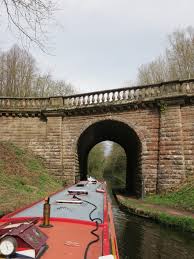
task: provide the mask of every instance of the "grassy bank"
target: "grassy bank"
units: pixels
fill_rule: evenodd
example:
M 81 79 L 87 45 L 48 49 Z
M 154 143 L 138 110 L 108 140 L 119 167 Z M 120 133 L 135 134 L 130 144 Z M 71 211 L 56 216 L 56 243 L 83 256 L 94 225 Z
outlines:
M 43 160 L 37 157 L 28 151 L 20 148 L 12 144 L 13 143 L 0 142 L 0 214 L 2 214 L 10 212 L 25 205 L 29 204 L 46 196 L 51 193 L 56 191 L 62 188 L 62 183 L 57 182 L 55 178 L 49 174 L 44 165 Z
M 153 220 L 169 226 L 173 226 L 181 228 L 181 229 L 194 232 L 194 177 L 188 179 L 186 183 L 177 191 L 161 195 L 152 195 L 145 197 L 144 201 L 130 198 L 124 195 L 117 195 L 117 198 L 121 206 L 125 208 L 131 213 L 140 216 L 153 219 Z
M 186 210 L 194 213 L 194 178 L 190 178 L 178 191 L 163 195 L 155 195 L 149 196 L 145 198 L 145 202 L 167 206 L 174 208 L 180 209 L 182 210 Z
M 118 201 L 121 207 L 125 209 L 131 213 L 135 215 L 140 216 L 145 218 L 149 218 L 156 222 L 172 227 L 176 227 L 185 231 L 189 231 L 194 232 L 194 217 L 183 215 L 173 215 L 173 213 L 170 213 L 170 210 L 166 209 L 164 211 L 163 207 L 159 208 L 159 206 L 155 207 L 151 204 L 145 203 L 138 200 L 126 197 L 120 195 L 116 195 Z

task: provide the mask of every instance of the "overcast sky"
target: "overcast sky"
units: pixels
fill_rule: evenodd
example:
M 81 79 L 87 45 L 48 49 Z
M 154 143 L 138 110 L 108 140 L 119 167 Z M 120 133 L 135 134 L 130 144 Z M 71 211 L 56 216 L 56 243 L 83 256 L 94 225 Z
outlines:
M 125 86 L 128 81 L 135 82 L 137 74 L 138 67 L 142 64 L 149 62 L 162 53 L 167 45 L 167 35 L 177 28 L 183 28 L 190 25 L 194 26 L 194 0 L 91 0 L 58 0 L 60 7 L 56 17 L 58 26 L 50 26 L 49 33 L 48 48 L 53 55 L 46 55 L 33 46 L 30 51 L 36 59 L 40 68 L 44 71 L 50 71 L 56 79 L 64 79 L 73 84 L 82 92 L 113 88 Z M 1 51 L 9 48 L 12 44 L 17 42 L 15 36 L 11 36 L 5 28 L 0 43 Z M 0 31 L 4 27 L 1 26 Z M 2 18 L 0 21 L 2 25 Z

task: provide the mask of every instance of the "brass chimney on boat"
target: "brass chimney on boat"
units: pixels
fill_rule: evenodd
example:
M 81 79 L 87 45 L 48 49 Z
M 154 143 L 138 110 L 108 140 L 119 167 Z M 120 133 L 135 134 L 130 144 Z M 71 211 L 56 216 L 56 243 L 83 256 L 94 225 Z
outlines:
M 41 227 L 48 228 L 53 226 L 50 224 L 50 197 L 46 197 L 44 201 L 45 201 L 43 208 L 43 223 L 39 226 Z

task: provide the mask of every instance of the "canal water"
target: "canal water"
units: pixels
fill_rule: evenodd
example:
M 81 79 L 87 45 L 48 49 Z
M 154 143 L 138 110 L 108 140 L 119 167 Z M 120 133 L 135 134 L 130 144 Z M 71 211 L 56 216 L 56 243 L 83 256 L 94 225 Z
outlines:
M 113 212 L 116 231 L 118 244 L 119 249 L 120 259 L 194 259 L 194 234 L 188 233 L 165 227 L 142 218 L 130 215 L 128 212 L 122 211 L 120 210 L 116 201 L 111 193 L 112 187 L 114 188 L 115 186 L 109 179 L 105 179 L 108 180 L 108 185 L 110 192 L 110 198 L 112 202 L 112 208 Z

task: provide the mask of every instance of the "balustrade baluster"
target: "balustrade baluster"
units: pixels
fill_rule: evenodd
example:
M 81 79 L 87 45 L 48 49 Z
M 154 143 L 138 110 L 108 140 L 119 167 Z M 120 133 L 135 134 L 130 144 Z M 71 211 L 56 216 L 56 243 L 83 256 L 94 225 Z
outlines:
M 135 88 L 134 92 L 134 95 L 133 96 L 134 100 L 137 100 L 137 90 Z
M 77 97 L 74 97 L 74 106 L 77 106 Z
M 149 97 L 149 87 L 147 88 L 145 88 L 145 98 L 148 97 Z
M 120 91 L 117 91 L 117 101 L 120 101 Z
M 72 107 L 76 106 L 76 97 L 73 97 L 72 100 Z
M 122 101 L 123 97 L 123 91 L 119 91 L 118 95 L 119 101 Z
M 186 92 L 189 93 L 190 91 L 190 84 L 188 82 L 186 85 Z
M 87 94 L 85 97 L 85 105 L 88 105 L 89 101 L 89 96 Z
M 82 100 L 84 106 L 85 104 L 85 96 L 83 96 L 83 102 Z
M 113 102 L 113 92 L 110 92 L 109 96 L 110 98 L 110 102 Z
M 91 101 L 91 95 L 88 95 L 88 105 L 90 105 Z
M 88 100 L 89 100 L 88 102 L 89 106 L 92 102 L 92 95 L 90 93 Z
M 80 96 L 76 97 L 76 106 L 79 106 L 80 104 L 80 97 L 78 97 Z
M 77 99 L 77 106 L 78 106 L 82 105 L 80 103 L 80 98 L 82 97 L 78 96 Z
M 37 99 L 37 106 L 40 107 L 41 107 L 41 100 L 39 99 Z
M 163 88 L 163 95 L 169 95 L 170 89 L 169 90 L 170 87 L 166 85 L 164 85 Z
M 176 92 L 179 92 L 177 93 L 181 92 L 180 85 L 178 84 L 176 84 Z
M 71 99 L 71 105 L 73 108 L 75 99 L 73 96 Z
M 10 100 L 8 98 L 7 101 L 6 106 L 9 107 L 10 107 Z
M 26 105 L 25 103 L 26 107 L 29 107 L 29 99 L 26 99 Z
M 160 87 L 157 87 L 156 92 L 156 96 L 160 96 Z
M 64 107 L 68 107 L 68 104 L 69 98 L 65 98 L 65 96 L 63 99 Z
M 87 101 L 87 105 L 90 105 L 90 95 L 88 95 Z
M 112 95 L 112 101 L 115 102 L 115 92 L 113 92 Z
M 100 94 L 97 94 L 96 103 L 99 104 L 100 102 Z
M 79 105 L 82 106 L 83 104 L 83 97 L 82 95 L 79 99 Z
M 120 94 L 118 90 L 117 93 L 117 101 L 120 101 Z
M 7 99 L 5 99 L 5 102 L 4 106 L 7 107 Z
M 90 95 L 87 95 L 87 105 L 91 104 L 90 103 Z
M 90 97 L 90 104 L 93 104 L 93 94 L 91 94 Z
M 95 104 L 95 98 L 96 94 L 93 94 L 92 97 L 92 104 Z
M 107 94 L 105 93 L 103 94 L 104 98 L 104 104 L 107 100 Z
M 107 92 L 107 102 L 110 102 L 110 92 Z
M 74 106 L 77 106 L 78 100 L 77 96 L 76 98 L 75 96 L 74 102 Z
M 156 93 L 156 89 L 154 88 L 152 88 L 151 95 L 153 97 L 157 95 Z
M 102 100 L 101 98 L 102 101 L 100 102 L 104 103 L 105 101 L 105 97 L 103 92 L 102 95 Z
M 73 106 L 77 106 L 77 97 L 74 97 L 74 99 Z
M 42 101 L 43 100 L 39 99 L 36 101 L 38 102 L 37 106 L 40 108 L 42 105 Z M 25 103 L 25 105 L 26 105 L 26 104 Z
M 143 100 L 145 97 L 145 89 L 143 88 L 144 89 L 140 89 L 139 94 L 139 99 Z
M 19 99 L 17 99 L 17 107 L 20 108 L 21 104 L 20 106 L 21 100 Z
M 93 97 L 94 101 L 94 104 L 97 104 L 97 96 L 99 95 L 95 94 L 94 95 L 94 99 Z
M 133 88 L 130 92 L 130 99 L 133 100 L 134 100 L 134 90 Z
M 118 91 L 115 91 L 115 101 L 118 101 Z
M 72 105 L 71 101 L 71 97 L 70 96 L 67 100 L 67 107 L 71 107 Z
M 123 99 L 126 100 L 127 100 L 127 91 L 129 90 L 124 90 L 123 93 Z

